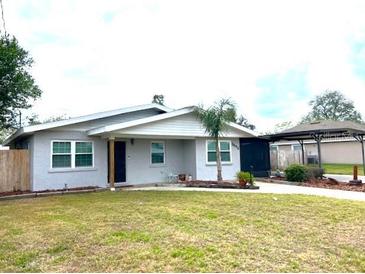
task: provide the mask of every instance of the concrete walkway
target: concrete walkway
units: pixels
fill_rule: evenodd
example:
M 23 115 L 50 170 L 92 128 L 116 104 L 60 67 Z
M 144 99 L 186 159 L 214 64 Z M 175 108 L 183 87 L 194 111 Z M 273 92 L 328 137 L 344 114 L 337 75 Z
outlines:
M 284 194 L 299 194 L 310 195 L 323 196 L 332 198 L 345 199 L 359 201 L 365 201 L 365 192 L 346 191 L 333 189 L 317 188 L 300 186 L 296 186 L 272 183 L 256 182 L 256 185 L 260 186 L 259 190 L 230 189 L 203 188 L 199 188 L 179 186 L 173 185 L 175 186 L 143 187 L 136 187 L 125 189 L 131 191 L 145 190 L 164 191 L 198 191 L 221 192 L 248 193 L 261 193 Z

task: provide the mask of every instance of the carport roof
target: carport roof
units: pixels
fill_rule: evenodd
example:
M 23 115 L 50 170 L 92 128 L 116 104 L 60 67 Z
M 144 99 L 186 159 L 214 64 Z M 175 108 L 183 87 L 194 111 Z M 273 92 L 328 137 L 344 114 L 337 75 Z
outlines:
M 264 136 L 272 141 L 285 140 L 304 140 L 313 139 L 313 135 L 321 135 L 325 138 L 342 137 L 357 135 L 365 136 L 365 125 L 349 121 L 341 121 L 323 120 L 316 122 L 301 124 L 289 129 L 283 131 L 279 133 Z

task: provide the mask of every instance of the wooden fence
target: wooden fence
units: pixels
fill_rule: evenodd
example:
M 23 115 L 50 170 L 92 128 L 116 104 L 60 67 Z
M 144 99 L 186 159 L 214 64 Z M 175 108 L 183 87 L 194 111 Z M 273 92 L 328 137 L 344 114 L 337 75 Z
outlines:
M 291 164 L 302 164 L 302 155 L 301 151 L 289 151 L 291 152 L 286 151 L 282 151 L 278 150 L 280 151 L 270 151 L 270 155 L 271 167 L 272 170 L 276 170 L 278 169 L 282 170 L 289 166 Z M 307 155 L 305 151 L 304 159 L 305 157 L 305 163 L 306 161 Z
M 0 150 L 0 192 L 25 191 L 30 190 L 29 161 L 29 154 L 28 150 Z

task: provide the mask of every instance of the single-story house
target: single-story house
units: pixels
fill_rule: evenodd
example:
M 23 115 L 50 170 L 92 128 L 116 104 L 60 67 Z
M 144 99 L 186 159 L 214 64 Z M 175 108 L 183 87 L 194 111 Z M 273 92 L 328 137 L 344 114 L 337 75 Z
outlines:
M 12 149 L 28 149 L 30 154 L 30 182 L 32 191 L 93 186 L 107 187 L 109 180 L 121 185 L 126 184 L 130 185 L 165 182 L 174 174 L 185 174 L 190 175 L 192 179 L 209 180 L 216 178 L 216 159 L 214 143 L 208 135 L 194 112 L 194 107 L 187 107 L 176 110 L 157 104 L 148 104 L 88 115 L 60 121 L 24 127 L 20 129 L 7 139 L 5 143 Z M 221 138 L 220 145 L 224 179 L 233 179 L 237 171 L 241 170 L 242 153 L 240 153 L 241 140 L 257 138 L 254 132 L 234 123 L 227 123 L 227 130 Z

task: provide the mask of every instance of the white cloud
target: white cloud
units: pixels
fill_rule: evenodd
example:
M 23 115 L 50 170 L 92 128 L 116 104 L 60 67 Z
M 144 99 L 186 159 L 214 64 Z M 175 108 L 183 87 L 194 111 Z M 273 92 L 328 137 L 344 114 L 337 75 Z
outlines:
M 354 101 L 365 116 L 365 110 L 361 103 L 364 99 L 365 81 L 354 74 L 350 61 L 352 39 L 358 39 L 365 31 L 365 1 L 170 1 L 24 1 L 19 0 L 4 2 L 8 28 L 31 53 L 36 62 L 33 73 L 45 94 L 33 109 L 43 117 L 66 113 L 72 116 L 96 111 L 149 102 L 155 93 L 164 93 L 169 106 L 176 107 L 200 103 L 210 104 L 220 96 L 231 96 L 237 103 L 241 111 L 263 131 L 284 120 L 299 119 L 307 110 L 306 101 L 299 101 L 289 105 L 282 119 L 260 116 L 257 112 L 257 100 L 261 91 L 256 85 L 257 80 L 270 75 L 284 73 L 294 67 L 307 66 L 309 92 L 314 95 L 328 88 L 341 90 Z

